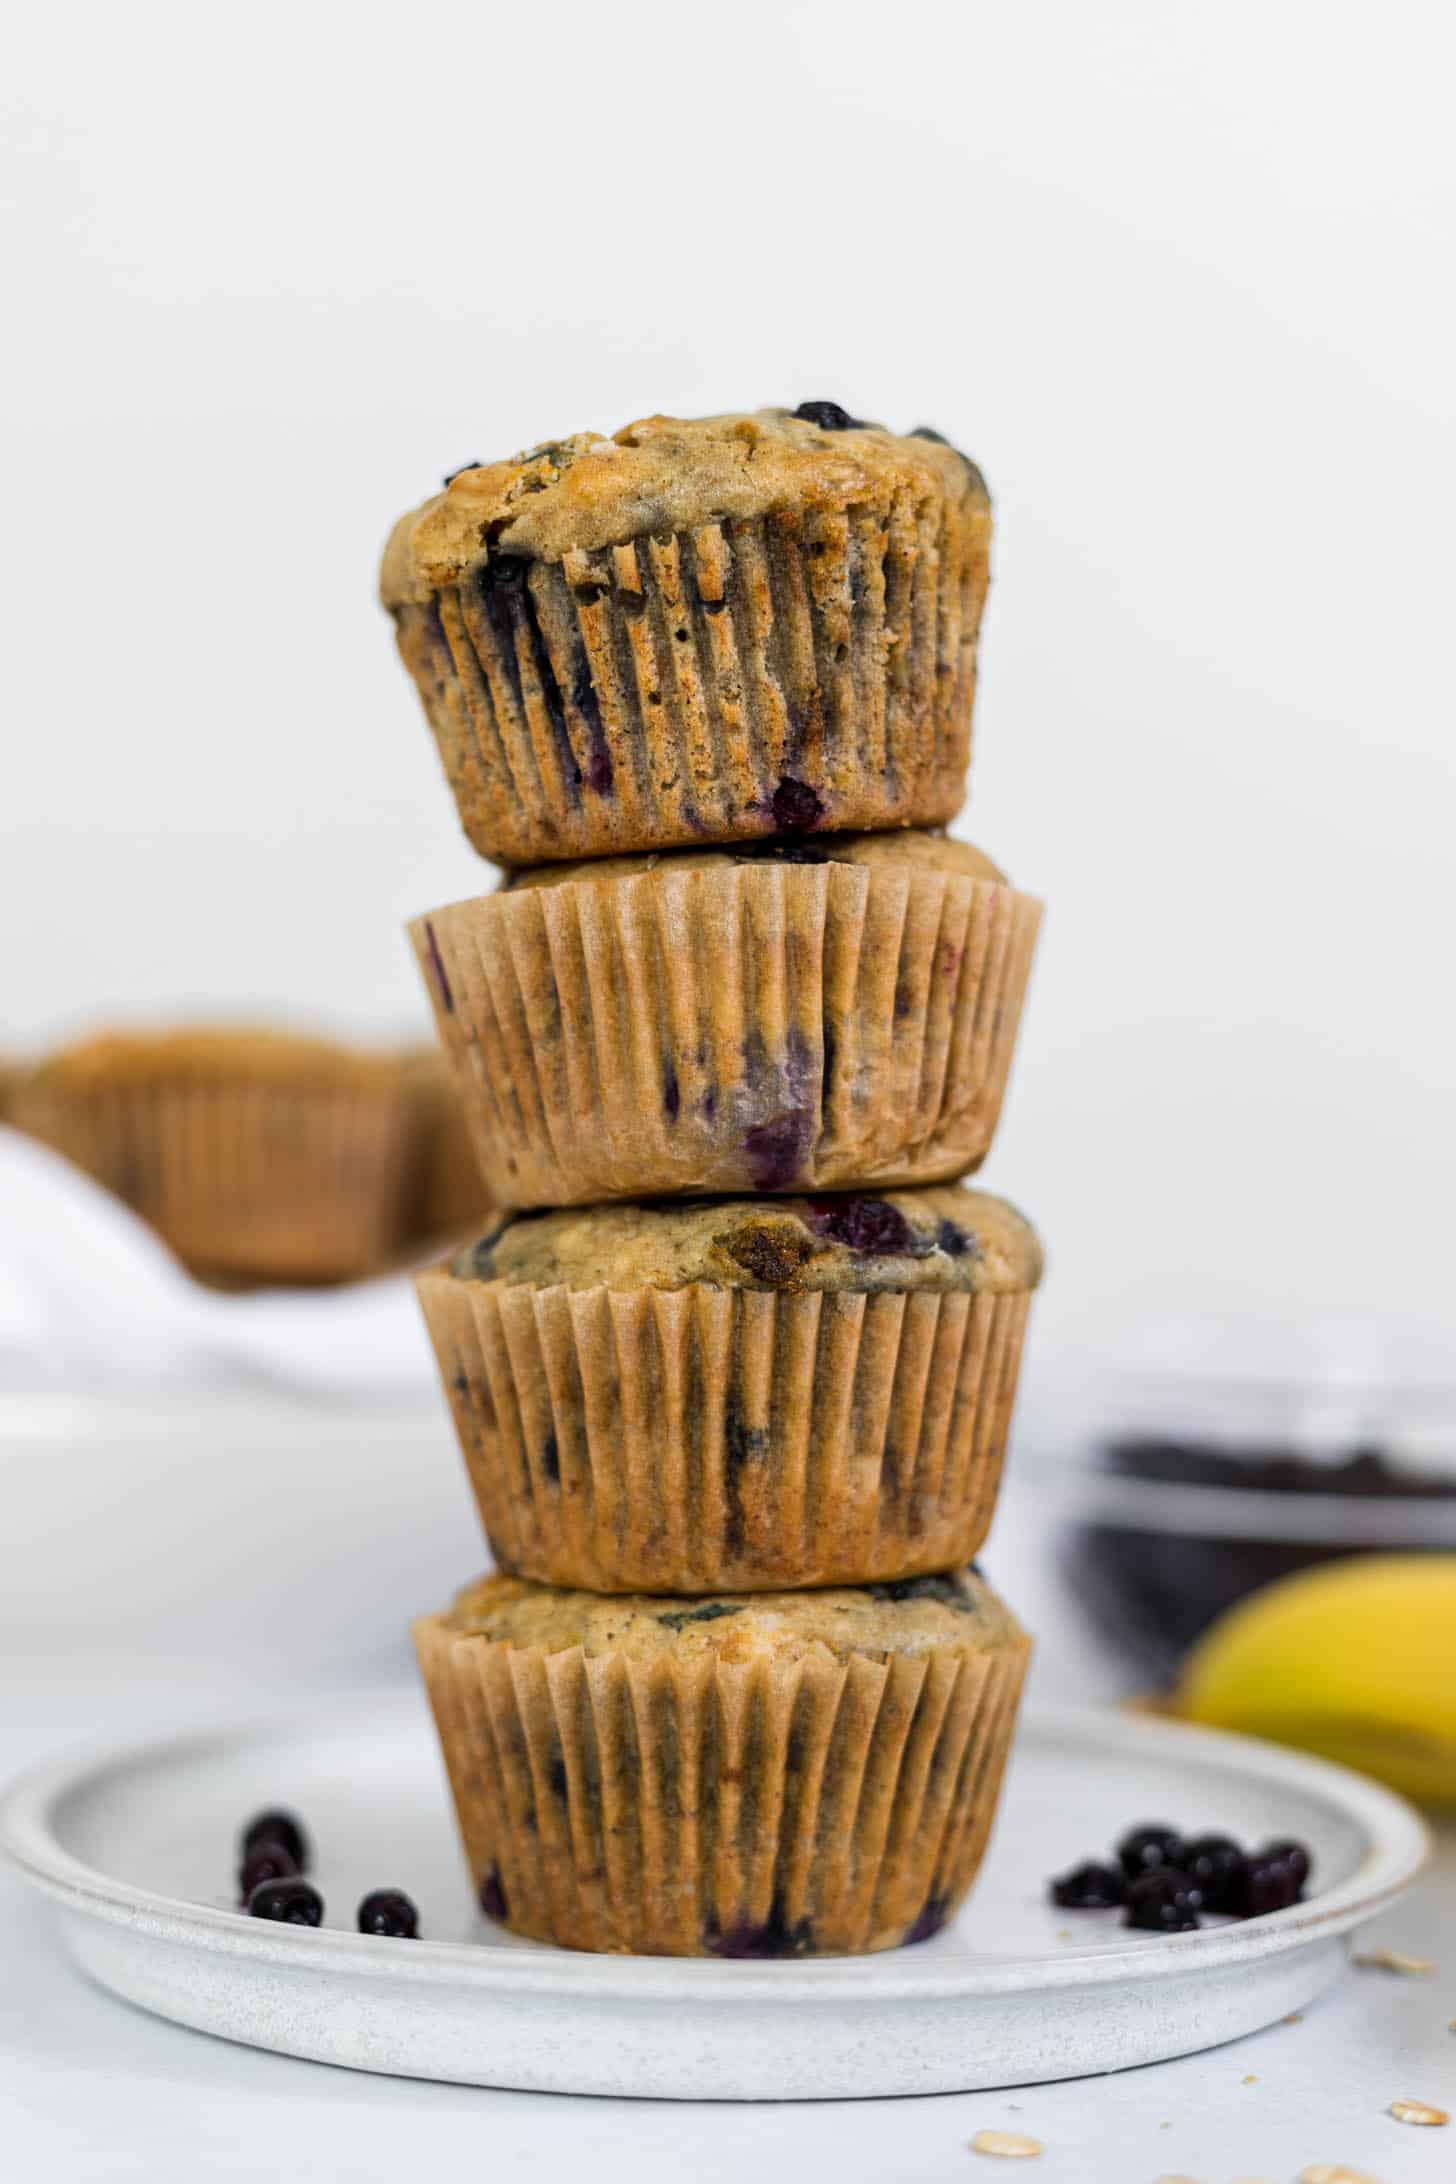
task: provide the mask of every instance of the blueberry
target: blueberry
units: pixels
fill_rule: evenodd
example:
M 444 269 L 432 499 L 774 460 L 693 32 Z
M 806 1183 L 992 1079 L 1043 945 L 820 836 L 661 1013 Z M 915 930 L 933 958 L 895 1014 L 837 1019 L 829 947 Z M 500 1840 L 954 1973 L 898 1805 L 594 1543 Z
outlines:
M 705 1947 L 714 1955 L 737 1959 L 765 1959 L 804 1955 L 813 1951 L 813 1933 L 811 1919 L 807 1915 L 790 1924 L 782 1907 L 776 1900 L 767 1919 L 760 1922 L 739 1921 L 723 1931 L 712 1921 L 704 1936 Z
M 416 1938 L 418 1934 L 418 1914 L 412 1900 L 400 1890 L 387 1888 L 370 1892 L 360 1902 L 357 1914 L 359 1932 L 372 1935 L 408 1938 Z
M 861 428 L 863 421 L 855 419 L 840 405 L 830 400 L 804 401 L 792 413 L 796 419 L 808 422 L 828 431 L 841 431 Z
M 509 1916 L 508 1900 L 502 1879 L 497 1868 L 493 1865 L 488 1869 L 479 1884 L 479 1899 L 482 1910 L 494 1920 L 505 1921 Z
M 1234 1909 L 1239 1916 L 1255 1917 L 1287 1908 L 1300 1901 L 1303 1894 L 1303 1878 L 1308 1870 L 1307 1854 L 1296 1844 L 1273 1844 L 1248 1854 Z
M 1124 1873 L 1130 1881 L 1156 1867 L 1179 1865 L 1182 1840 L 1177 1831 L 1164 1824 L 1154 1823 L 1140 1826 L 1128 1832 L 1117 1845 L 1117 1854 Z
M 1308 1879 L 1311 1868 L 1311 1856 L 1304 1845 L 1293 1839 L 1277 1839 L 1260 1846 L 1256 1855 L 1270 1859 L 1277 1859 L 1286 1864 L 1301 1888 Z
M 322 1923 L 324 1908 L 323 1901 L 317 1890 L 304 1879 L 294 1877 L 262 1881 L 248 1897 L 247 1912 L 252 1917 L 316 1928 Z
M 614 768 L 610 753 L 604 744 L 599 744 L 593 751 L 587 767 L 585 778 L 588 786 L 598 795 L 605 796 L 611 792 L 614 780 Z
M 1075 1909 L 1103 1909 L 1123 1903 L 1125 1891 L 1123 1876 L 1114 1866 L 1098 1862 L 1087 1862 L 1054 1879 L 1050 1885 L 1051 1900 L 1060 1907 Z
M 270 1809 L 257 1814 L 244 1828 L 241 1840 L 241 1851 L 243 1858 L 265 1841 L 280 1845 L 292 1859 L 294 1868 L 299 1873 L 307 1872 L 311 1863 L 311 1846 L 302 1822 L 292 1813 L 283 1809 Z
M 916 1918 L 904 1935 L 902 1945 L 907 1946 L 916 1944 L 932 1938 L 942 1930 L 950 1914 L 950 1908 L 946 1897 L 933 1893 L 926 1901 Z
M 1199 1926 L 1198 1912 L 1203 1903 L 1198 1886 L 1186 1875 L 1168 1865 L 1144 1872 L 1130 1882 L 1126 1891 L 1124 1926 L 1144 1931 L 1170 1933 L 1194 1930 Z
M 849 1196 L 842 1199 L 813 1200 L 809 1222 L 818 1233 L 841 1244 L 859 1256 L 916 1256 L 917 1238 L 905 1216 L 886 1201 L 873 1198 Z
M 806 1108 L 792 1108 L 769 1121 L 751 1126 L 744 1133 L 743 1145 L 755 1189 L 763 1193 L 788 1190 L 802 1177 L 814 1120 Z
M 1230 1912 L 1235 1909 L 1243 1888 L 1245 1857 L 1238 1844 L 1229 1837 L 1212 1834 L 1191 1839 L 1182 1846 L 1181 1866 L 1202 1890 L 1205 1909 L 1216 1912 Z
M 937 1247 L 946 1255 L 955 1258 L 978 1254 L 979 1248 L 975 1237 L 948 1218 L 944 1218 L 940 1223 L 936 1238 Z
M 770 810 L 776 829 L 782 833 L 796 834 L 809 831 L 817 825 L 824 812 L 823 800 L 814 788 L 796 777 L 786 774 L 781 778 L 770 799 Z
M 255 1889 L 264 1881 L 293 1878 L 298 1875 L 297 1863 L 283 1843 L 265 1838 L 254 1845 L 242 1860 L 239 1875 L 239 1900 L 246 1905 Z

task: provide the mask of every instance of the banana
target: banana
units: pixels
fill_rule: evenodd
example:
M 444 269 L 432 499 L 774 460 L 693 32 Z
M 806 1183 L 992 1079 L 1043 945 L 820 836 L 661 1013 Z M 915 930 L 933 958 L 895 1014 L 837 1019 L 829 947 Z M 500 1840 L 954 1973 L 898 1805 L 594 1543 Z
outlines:
M 1456 1806 L 1456 1554 L 1358 1555 L 1281 1580 L 1249 1597 L 1215 1623 L 1188 1655 L 1173 1701 L 1174 1711 L 1195 1722 L 1244 1732 L 1315 1752 L 1374 1776 L 1419 1802 Z

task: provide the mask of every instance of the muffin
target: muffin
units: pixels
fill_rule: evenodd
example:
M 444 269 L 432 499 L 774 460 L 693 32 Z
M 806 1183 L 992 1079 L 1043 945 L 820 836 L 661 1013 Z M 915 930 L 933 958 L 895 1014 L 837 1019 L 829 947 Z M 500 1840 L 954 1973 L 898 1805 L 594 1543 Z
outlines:
M 415 1150 L 415 1111 L 395 1056 L 356 1051 L 330 1041 L 259 1029 L 199 1028 L 100 1034 L 48 1059 L 31 1072 L 16 1095 L 14 1123 L 60 1152 L 135 1209 L 190 1268 L 204 1275 L 244 1281 L 311 1282 L 340 1280 L 375 1272 L 399 1250 Z
M 982 1192 L 954 1185 L 885 1195 L 683 1202 L 537 1214 L 511 1220 L 415 1281 L 487 1537 L 499 1565 L 546 1582 L 608 1591 L 704 1592 L 838 1584 L 942 1570 L 970 1558 L 988 1532 L 1011 1420 L 1026 1317 L 1042 1263 L 1035 1232 L 1014 1208 Z
M 404 1061 L 416 1118 L 417 1144 L 415 1177 L 407 1219 L 408 1239 L 414 1243 L 460 1238 L 480 1228 L 496 1206 L 482 1178 L 455 1076 L 437 1046 L 410 1050 Z
M 990 501 L 977 468 L 929 429 L 903 438 L 816 401 L 798 408 L 689 420 L 650 416 L 607 438 L 588 432 L 453 474 L 443 490 L 397 524 L 384 557 L 380 592 L 434 731 L 467 837 L 485 855 L 511 866 L 822 829 L 871 829 L 945 822 L 959 806 L 968 759 L 977 636 L 989 577 Z
M 414 1630 L 474 1884 L 484 1911 L 522 1934 L 567 1947 L 646 1954 L 769 1957 L 868 1952 L 930 1937 L 957 1910 L 986 1850 L 1029 1650 L 1028 1638 L 976 1570 L 869 1588 L 686 1601 L 637 1595 L 613 1600 L 494 1576 L 465 1591 L 446 1614 L 422 1619 Z
M 1012 1059 L 1041 910 L 979 851 L 940 835 L 913 831 L 555 865 L 520 874 L 498 893 L 444 907 L 414 922 L 411 935 L 493 1199 L 502 1206 L 566 1205 L 685 1192 L 767 1192 L 940 1181 L 977 1167 L 991 1144 Z

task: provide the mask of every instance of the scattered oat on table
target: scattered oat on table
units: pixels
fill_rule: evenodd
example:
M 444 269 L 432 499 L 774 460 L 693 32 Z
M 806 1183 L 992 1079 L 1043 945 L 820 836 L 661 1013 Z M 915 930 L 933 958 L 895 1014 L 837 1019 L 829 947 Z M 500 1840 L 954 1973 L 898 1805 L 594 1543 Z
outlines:
M 1404 1976 L 1425 1977 L 1434 1975 L 1438 1969 L 1437 1961 L 1394 1950 L 1382 1949 L 1375 1951 L 1355 1954 L 1351 1960 L 1356 1967 L 1381 1970 Z
M 1405 2124 L 1424 2126 L 1444 2126 L 1450 2123 L 1449 2111 L 1414 2099 L 1399 2098 L 1391 2102 L 1388 2112 L 1395 2120 Z
M 1370 2177 L 1364 2172 L 1359 2172 L 1337 2163 L 1317 2163 L 1307 2167 L 1300 2172 L 1297 2184 L 1377 2184 L 1377 2180 Z
M 1303 2021 L 1303 2012 L 1296 2011 L 1288 2014 L 1281 2019 L 1281 2023 L 1288 2025 L 1298 2024 Z
M 1242 2077 L 1241 2082 L 1244 2085 L 1250 2085 L 1258 2082 L 1258 2075 L 1253 2073 L 1247 2073 Z
M 1018 2133 L 988 2129 L 977 2132 L 970 2142 L 970 2149 L 979 2154 L 1014 2159 L 1038 2156 L 1044 2151 L 1042 2142 L 1034 2138 Z

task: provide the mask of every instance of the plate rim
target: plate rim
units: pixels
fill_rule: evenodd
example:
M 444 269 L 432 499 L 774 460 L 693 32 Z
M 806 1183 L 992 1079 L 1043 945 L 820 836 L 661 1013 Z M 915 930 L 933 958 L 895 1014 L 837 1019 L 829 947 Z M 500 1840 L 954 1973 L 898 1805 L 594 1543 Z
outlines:
M 948 2001 L 1208 1973 L 1308 1946 L 1366 1921 L 1414 1880 L 1430 1855 L 1431 1835 L 1415 1809 L 1396 1793 L 1340 1764 L 1243 1735 L 1113 1708 L 1032 1706 L 1017 1739 L 1131 1752 L 1181 1744 L 1237 1771 L 1324 1798 L 1362 1826 L 1369 1847 L 1352 1875 L 1305 1903 L 1230 1926 L 1142 1940 L 1093 1950 L 1071 1946 L 1055 1957 L 948 1957 L 906 1951 L 794 1960 L 776 1967 L 705 1958 L 598 1954 L 549 1946 L 496 1950 L 467 1941 L 419 1939 L 408 1945 L 339 1928 L 278 1928 L 219 1905 L 168 1896 L 107 1875 L 64 1848 L 50 1819 L 57 1804 L 110 1773 L 175 1762 L 184 1753 L 283 1739 L 316 1720 L 321 1699 L 309 1706 L 141 1740 L 90 1744 L 32 1765 L 9 1785 L 0 1801 L 0 1849 L 28 1883 L 72 1913 L 225 1955 L 321 1973 L 382 1974 L 394 1980 L 603 2002 L 766 2000 L 823 2004 L 852 1999 L 871 1969 L 876 2000 Z M 389 1708 L 419 1703 L 404 1685 L 339 1696 L 330 1705 L 330 1727 L 338 1728 L 352 1706 L 377 1729 Z

